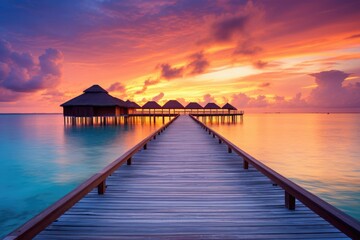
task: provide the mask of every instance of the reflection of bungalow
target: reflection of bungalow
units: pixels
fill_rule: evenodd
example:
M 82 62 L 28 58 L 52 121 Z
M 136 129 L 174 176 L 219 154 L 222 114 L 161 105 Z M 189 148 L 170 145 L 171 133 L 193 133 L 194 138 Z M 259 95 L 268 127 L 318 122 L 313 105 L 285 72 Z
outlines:
M 236 108 L 235 107 L 228 103 L 227 103 L 221 108 L 224 109 L 228 110 L 229 115 L 231 112 L 231 111 L 235 111 L 238 109 Z
M 209 103 L 205 105 L 204 109 L 210 109 L 210 113 L 212 113 L 212 110 L 215 109 L 217 113 L 219 108 L 220 110 L 220 108 L 217 104 L 213 103 Z
M 169 110 L 169 114 L 170 114 L 170 110 L 173 109 L 173 113 L 175 114 L 175 110 L 180 110 L 184 109 L 184 107 L 181 103 L 176 100 L 170 100 L 164 104 L 162 108 L 164 109 L 168 109 Z
M 196 110 L 197 113 L 199 113 L 199 109 L 201 109 L 202 111 L 203 107 L 201 105 L 196 102 L 190 102 L 185 108 L 186 110 L 190 110 L 190 114 L 191 112 L 192 114 L 193 110 Z
M 127 114 L 127 104 L 123 101 L 108 94 L 109 93 L 98 85 L 93 85 L 93 86 L 85 90 L 83 94 L 72 99 L 62 104 L 64 116 L 79 117 L 85 117 L 108 116 L 119 116 L 123 114 Z
M 141 109 L 141 107 L 136 103 L 129 100 L 128 100 L 125 102 L 128 108 L 128 114 L 134 114 L 136 113 L 136 109 Z
M 153 101 L 149 101 L 142 106 L 143 111 L 144 109 L 148 109 L 150 111 L 148 112 L 150 115 L 152 109 L 154 114 L 156 113 L 154 112 L 158 109 L 161 109 L 161 107 L 157 102 Z

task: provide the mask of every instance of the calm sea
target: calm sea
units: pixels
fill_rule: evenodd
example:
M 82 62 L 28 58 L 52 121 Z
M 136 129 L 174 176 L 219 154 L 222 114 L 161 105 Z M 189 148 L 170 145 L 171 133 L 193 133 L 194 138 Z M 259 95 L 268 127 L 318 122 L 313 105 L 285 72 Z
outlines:
M 233 123 L 213 118 L 213 120 L 207 119 L 207 124 L 241 148 L 276 171 L 324 199 L 353 217 L 360 220 L 360 114 L 245 114 L 243 120 Z
M 98 171 L 103 168 L 163 124 L 162 118 L 157 118 L 155 122 L 146 118 L 138 118 L 118 126 L 76 127 L 64 126 L 62 115 L 0 115 L 0 180 L 1 184 L 0 199 L 0 238 L 16 228 L 53 203 Z M 165 118 L 165 123 L 170 119 Z
M 110 163 L 135 144 L 163 124 L 162 119 L 154 121 L 140 119 L 117 126 L 95 127 L 64 127 L 62 115 L 0 115 L 0 180 L 2 185 L 0 193 L 0 237 L 16 228 L 80 184 L 94 173 Z M 282 174 L 356 218 L 360 220 L 360 114 L 246 114 L 243 120 L 236 123 L 207 122 L 212 127 L 231 140 L 244 150 Z

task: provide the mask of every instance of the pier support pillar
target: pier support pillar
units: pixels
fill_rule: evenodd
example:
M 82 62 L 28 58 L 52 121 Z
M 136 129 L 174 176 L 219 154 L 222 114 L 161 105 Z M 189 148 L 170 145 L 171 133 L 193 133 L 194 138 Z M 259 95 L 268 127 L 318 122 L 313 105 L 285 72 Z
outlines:
M 130 157 L 127 161 L 127 165 L 131 165 L 132 163 L 132 158 Z
M 243 165 L 243 169 L 248 169 L 249 168 L 249 164 L 244 158 Z
M 228 153 L 232 153 L 232 150 L 229 146 L 228 149 Z
M 143 147 L 144 151 L 145 150 L 147 149 L 147 145 L 146 143 Z
M 285 190 L 285 207 L 289 209 L 290 210 L 295 210 L 295 200 L 296 200 L 294 196 L 293 196 L 287 192 Z
M 106 189 L 106 180 L 105 180 L 99 184 L 98 187 L 98 193 L 99 195 L 103 195 L 105 193 Z

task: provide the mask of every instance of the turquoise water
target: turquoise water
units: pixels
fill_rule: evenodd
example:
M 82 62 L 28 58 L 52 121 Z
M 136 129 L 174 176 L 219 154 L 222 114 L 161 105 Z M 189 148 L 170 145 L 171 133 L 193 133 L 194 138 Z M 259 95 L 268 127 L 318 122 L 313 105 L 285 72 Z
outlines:
M 15 229 L 77 186 L 96 172 L 114 160 L 131 147 L 164 123 L 160 120 L 152 121 L 139 118 L 135 121 L 116 126 L 96 127 L 74 127 L 64 126 L 62 115 L 0 115 L 0 179 L 2 186 L 0 193 L 0 237 Z M 360 219 L 360 114 L 246 114 L 242 122 L 233 123 L 217 121 L 207 123 L 247 152 L 282 174 L 356 218 Z
M 159 117 L 155 122 L 146 118 L 138 118 L 125 124 L 114 126 L 75 127 L 64 126 L 62 115 L 0 115 L 0 180 L 1 184 L 0 199 L 0 237 L 10 232 L 56 201 L 98 171 L 103 168 L 156 129 L 164 123 Z
M 207 124 L 248 153 L 286 177 L 292 180 L 360 221 L 360 114 L 246 114 L 241 122 L 232 123 L 215 118 L 211 121 L 207 118 Z

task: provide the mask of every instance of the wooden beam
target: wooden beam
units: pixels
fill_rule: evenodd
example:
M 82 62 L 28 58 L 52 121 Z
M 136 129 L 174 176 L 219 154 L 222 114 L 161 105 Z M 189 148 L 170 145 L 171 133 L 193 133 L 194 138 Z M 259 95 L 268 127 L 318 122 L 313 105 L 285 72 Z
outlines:
M 106 180 L 103 181 L 99 184 L 97 188 L 98 188 L 98 193 L 99 195 L 103 195 L 105 193 L 106 189 Z

